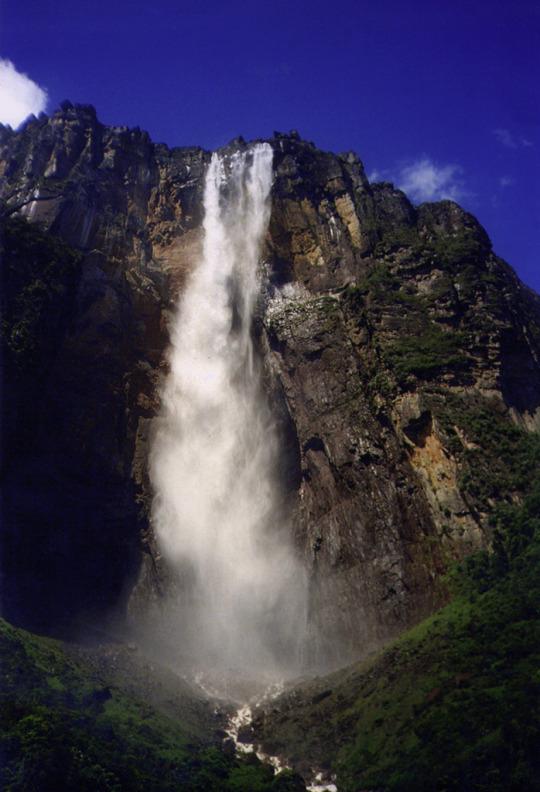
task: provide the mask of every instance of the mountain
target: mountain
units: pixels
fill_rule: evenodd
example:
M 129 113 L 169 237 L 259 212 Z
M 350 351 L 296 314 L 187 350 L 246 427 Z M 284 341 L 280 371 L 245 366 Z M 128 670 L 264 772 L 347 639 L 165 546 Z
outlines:
M 262 257 L 266 278 L 253 329 L 283 447 L 282 486 L 287 495 L 295 544 L 308 572 L 313 635 L 308 664 L 321 669 L 336 668 L 379 649 L 450 601 L 448 572 L 465 559 L 500 546 L 501 509 L 519 509 L 533 491 L 540 459 L 540 300 L 493 251 L 488 236 L 476 219 L 450 200 L 416 207 L 389 183 L 369 184 L 357 155 L 325 153 L 293 132 L 268 139 L 275 155 L 271 214 Z M 138 129 L 102 126 L 92 107 L 65 104 L 52 116 L 29 120 L 19 132 L 0 127 L 0 175 L 2 187 L 3 497 L 3 609 L 6 619 L 28 629 L 70 638 L 113 615 L 136 622 L 152 613 L 168 585 L 168 569 L 157 547 L 150 520 L 149 446 L 159 403 L 159 387 L 167 370 L 168 330 L 175 304 L 201 246 L 204 176 L 211 154 L 197 147 L 170 149 Z M 239 137 L 227 149 L 244 150 L 247 144 Z

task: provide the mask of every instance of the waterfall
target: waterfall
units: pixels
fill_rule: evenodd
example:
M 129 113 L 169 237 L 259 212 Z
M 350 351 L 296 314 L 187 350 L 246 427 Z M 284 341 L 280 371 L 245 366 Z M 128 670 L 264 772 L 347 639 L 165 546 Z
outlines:
M 150 472 L 155 493 L 152 520 L 161 551 L 176 576 L 177 587 L 169 629 L 177 630 L 183 651 L 203 666 L 270 672 L 294 664 L 303 629 L 305 580 L 293 549 L 279 485 L 280 446 L 275 423 L 262 387 L 260 366 L 252 342 L 253 316 L 261 288 L 260 251 L 269 220 L 269 197 L 272 180 L 272 148 L 267 144 L 258 144 L 245 151 L 213 155 L 206 176 L 204 198 L 204 240 L 202 254 L 179 301 L 171 337 L 170 370 L 162 394 L 162 407 L 151 455 Z

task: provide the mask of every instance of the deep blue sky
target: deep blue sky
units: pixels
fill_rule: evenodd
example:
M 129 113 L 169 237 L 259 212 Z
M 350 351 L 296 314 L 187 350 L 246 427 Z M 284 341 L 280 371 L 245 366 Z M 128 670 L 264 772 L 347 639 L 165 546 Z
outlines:
M 419 187 L 416 196 L 449 193 L 479 218 L 494 241 L 496 251 L 516 268 L 524 281 L 540 290 L 538 255 L 540 236 L 540 5 L 537 0 L 412 0 L 364 0 L 335 2 L 270 0 L 266 2 L 165 0 L 142 3 L 125 0 L 0 0 L 0 54 L 48 90 L 50 111 L 63 99 L 94 104 L 104 123 L 137 125 L 148 130 L 154 140 L 174 145 L 196 144 L 213 149 L 239 134 L 247 138 L 270 136 L 274 130 L 298 129 L 302 136 L 331 151 L 356 150 L 369 173 Z

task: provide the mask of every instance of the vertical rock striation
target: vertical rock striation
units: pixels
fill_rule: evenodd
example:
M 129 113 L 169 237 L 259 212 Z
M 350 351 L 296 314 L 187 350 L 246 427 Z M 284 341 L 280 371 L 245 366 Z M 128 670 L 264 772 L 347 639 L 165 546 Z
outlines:
M 177 289 L 189 266 L 201 219 L 201 181 L 207 157 L 199 148 L 174 152 L 151 143 L 145 132 L 101 126 L 91 107 L 74 107 L 67 102 L 53 117 L 30 120 L 18 134 L 3 128 L 0 135 L 2 194 L 12 210 L 20 206 L 20 214 L 79 252 L 81 259 L 64 305 L 55 344 L 41 360 L 27 445 L 21 448 L 16 442 L 7 456 L 4 505 L 4 609 L 8 617 L 34 629 L 71 630 L 125 602 L 140 567 L 140 541 L 147 528 L 146 435 L 156 408 L 156 383 L 168 340 L 167 319 Z M 11 405 L 25 401 L 32 372 L 21 379 L 9 354 L 17 327 L 5 328 L 6 391 L 14 394 Z M 7 301 L 16 306 L 32 284 L 11 281 L 4 288 Z M 18 269 L 18 250 L 4 250 L 4 259 Z
M 270 225 L 263 256 L 269 282 L 255 330 L 286 449 L 282 474 L 295 509 L 295 539 L 304 555 L 311 582 L 311 611 L 317 637 L 311 649 L 313 663 L 339 662 L 375 647 L 434 609 L 446 597 L 441 577 L 451 561 L 490 543 L 489 516 L 507 469 L 498 448 L 501 437 L 513 454 L 525 453 L 528 432 L 538 430 L 540 417 L 540 301 L 492 251 L 487 235 L 474 218 L 451 201 L 415 207 L 390 184 L 369 184 L 357 156 L 324 153 L 294 133 L 272 137 L 275 174 Z M 172 149 L 152 143 L 144 131 L 101 126 L 92 108 L 64 105 L 53 117 L 30 120 L 20 132 L 0 129 L 0 175 L 4 200 L 77 251 L 81 255 L 55 345 L 42 369 L 39 405 L 27 445 L 7 461 L 5 511 L 9 552 L 4 555 L 8 615 L 32 626 L 57 624 L 60 614 L 79 619 L 85 611 L 99 613 L 129 596 L 133 614 L 158 594 L 164 579 L 148 522 L 147 441 L 158 404 L 158 384 L 163 373 L 171 310 L 200 245 L 203 179 L 210 155 L 198 148 Z M 34 607 L 36 586 L 44 597 L 41 613 Z M 512 480 L 513 498 L 520 498 L 520 479 Z M 84 574 L 65 575 L 66 568 L 87 570 Z

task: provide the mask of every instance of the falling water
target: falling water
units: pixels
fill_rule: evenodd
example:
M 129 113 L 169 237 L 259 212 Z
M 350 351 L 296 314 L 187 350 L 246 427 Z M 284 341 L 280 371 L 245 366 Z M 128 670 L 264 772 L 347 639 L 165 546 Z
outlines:
M 269 674 L 294 665 L 303 628 L 305 579 L 295 558 L 277 476 L 280 452 L 275 422 L 263 391 L 259 362 L 252 343 L 253 314 L 261 288 L 260 250 L 269 219 L 269 196 L 272 179 L 272 148 L 267 144 L 259 144 L 246 151 L 213 156 L 206 177 L 204 199 L 205 216 L 203 253 L 180 300 L 172 334 L 170 370 L 163 392 L 163 405 L 151 458 L 151 477 L 155 492 L 153 522 L 162 552 L 174 570 L 179 586 L 174 605 L 174 626 L 183 647 L 201 666 Z

